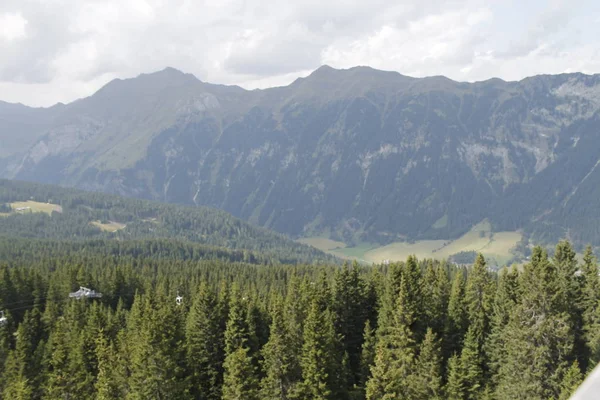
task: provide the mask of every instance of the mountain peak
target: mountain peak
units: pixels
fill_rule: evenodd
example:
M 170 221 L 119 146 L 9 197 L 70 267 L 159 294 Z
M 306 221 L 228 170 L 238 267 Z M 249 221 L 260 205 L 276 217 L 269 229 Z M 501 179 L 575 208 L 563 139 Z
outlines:
M 407 79 L 414 79 L 393 71 L 388 71 L 380 70 L 367 66 L 357 66 L 345 69 L 340 69 L 334 68 L 328 65 L 322 65 L 310 74 L 306 79 L 331 79 L 337 77 L 341 79 L 396 79 L 400 78 Z
M 403 86 L 414 79 L 400 74 L 396 72 L 384 71 L 365 66 L 359 66 L 346 69 L 337 69 L 327 65 L 323 65 L 304 78 L 297 79 L 291 86 L 302 87 L 301 93 L 314 97 L 324 98 L 327 96 L 341 97 L 354 96 L 359 96 L 367 92 L 381 88 L 385 88 Z M 327 91 L 327 95 L 322 94 Z
M 180 77 L 192 75 L 183 72 L 173 67 L 168 66 L 163 69 L 152 73 L 146 74 L 149 75 L 159 76 Z
M 180 82 L 199 81 L 193 74 L 185 73 L 173 67 L 169 66 L 161 70 L 151 73 L 144 74 L 140 74 L 137 78 L 150 79 L 155 81 L 179 83 Z
M 144 73 L 132 78 L 124 79 L 114 79 L 97 91 L 93 97 L 102 96 L 112 96 L 116 93 L 128 92 L 129 94 L 156 93 L 167 88 L 191 85 L 202 82 L 192 74 L 185 73 L 172 67 L 163 68 L 165 69 L 150 73 Z

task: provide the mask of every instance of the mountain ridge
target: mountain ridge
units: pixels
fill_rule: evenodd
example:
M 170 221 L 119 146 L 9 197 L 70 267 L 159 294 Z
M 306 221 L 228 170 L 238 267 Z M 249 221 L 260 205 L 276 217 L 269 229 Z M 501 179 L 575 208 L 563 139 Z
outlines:
M 521 83 L 532 79 L 548 77 L 579 77 L 590 78 L 600 76 L 600 73 L 589 74 L 581 72 L 568 72 L 557 74 L 542 74 L 527 76 L 518 80 L 505 80 L 499 77 L 492 77 L 481 80 L 471 81 L 463 81 L 457 80 L 441 75 L 434 75 L 419 77 L 415 77 L 402 74 L 398 71 L 377 69 L 366 65 L 362 65 L 345 68 L 335 68 L 328 65 L 324 64 L 305 77 L 299 77 L 290 83 L 286 85 L 261 88 L 247 89 L 237 84 L 223 84 L 206 82 L 201 80 L 193 74 L 184 72 L 174 67 L 169 66 L 157 71 L 145 73 L 141 73 L 133 77 L 125 78 L 115 78 L 105 84 L 88 96 L 65 103 L 59 102 L 49 106 L 32 107 L 26 104 L 10 102 L 0 99 L 0 107 L 4 105 L 13 106 L 22 106 L 32 109 L 48 109 L 68 105 L 88 98 L 101 91 L 107 86 L 116 83 L 121 83 L 142 78 L 164 75 L 173 77 L 174 76 L 188 79 L 193 78 L 195 81 L 209 85 L 230 88 L 239 89 L 246 92 L 262 92 L 275 89 L 286 88 L 295 84 L 296 82 L 305 80 L 324 70 L 332 72 L 349 72 L 359 70 L 373 72 L 379 74 L 386 74 L 412 80 L 432 80 L 441 79 L 449 81 L 456 84 L 486 84 L 493 81 L 497 81 L 508 84 L 515 83 Z

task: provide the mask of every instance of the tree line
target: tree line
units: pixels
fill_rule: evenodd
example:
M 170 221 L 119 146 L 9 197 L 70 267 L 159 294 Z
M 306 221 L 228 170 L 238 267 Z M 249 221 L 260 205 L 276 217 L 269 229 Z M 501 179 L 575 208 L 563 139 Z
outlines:
M 35 242 L 37 258 L 25 251 L 4 251 L 0 266 L 0 308 L 6 312 L 7 324 L 0 328 L 0 391 L 2 399 L 257 399 L 566 399 L 600 359 L 600 284 L 596 259 L 589 248 L 579 263 L 569 242 L 559 242 L 552 257 L 541 247 L 534 248 L 529 264 L 492 273 L 481 254 L 470 267 L 410 257 L 404 262 L 377 266 L 252 264 L 234 259 L 191 257 L 173 252 L 158 252 L 149 244 L 128 245 L 129 251 L 110 253 L 101 246 L 72 249 L 62 243 Z M 101 299 L 69 299 L 68 293 L 84 286 L 103 292 Z

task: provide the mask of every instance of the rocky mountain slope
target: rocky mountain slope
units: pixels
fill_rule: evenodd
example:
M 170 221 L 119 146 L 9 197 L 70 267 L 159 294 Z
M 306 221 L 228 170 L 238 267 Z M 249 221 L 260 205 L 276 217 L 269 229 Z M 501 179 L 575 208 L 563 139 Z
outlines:
M 337 70 L 326 66 L 286 87 L 249 91 L 240 88 L 209 84 L 171 68 L 132 79 L 113 81 L 89 98 L 48 109 L 30 109 L 19 105 L 19 113 L 9 113 L 12 122 L 4 124 L 5 105 L 0 103 L 0 176 L 51 183 L 170 202 L 214 206 L 257 224 L 296 236 L 326 235 L 347 241 L 367 241 L 383 243 L 400 240 L 454 238 L 487 217 L 496 231 L 522 230 L 537 241 L 553 241 L 566 236 L 578 244 L 590 242 L 600 246 L 600 229 L 594 220 L 600 216 L 600 115 L 600 76 L 577 74 L 532 77 L 515 83 L 495 79 L 474 83 L 459 83 L 440 76 L 418 79 L 365 67 Z M 25 131 L 28 139 L 19 140 Z

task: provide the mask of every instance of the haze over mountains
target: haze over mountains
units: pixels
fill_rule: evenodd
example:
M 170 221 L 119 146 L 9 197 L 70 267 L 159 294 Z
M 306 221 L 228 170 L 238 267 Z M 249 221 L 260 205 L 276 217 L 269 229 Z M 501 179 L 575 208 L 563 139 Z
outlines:
M 414 78 L 364 67 L 338 70 L 325 66 L 285 87 L 248 91 L 238 87 L 209 84 L 171 68 L 132 79 L 112 81 L 91 97 L 41 110 L 0 102 L 0 177 L 50 183 L 169 202 L 214 206 L 257 224 L 297 237 L 323 235 L 349 242 L 389 242 L 405 240 L 456 238 L 486 218 L 496 232 L 522 230 L 534 241 L 551 242 L 567 237 L 579 245 L 586 243 L 600 244 L 600 229 L 596 221 L 600 214 L 600 134 L 600 79 L 598 75 L 569 74 L 537 76 L 513 83 L 495 79 L 474 83 L 459 83 L 443 77 Z

